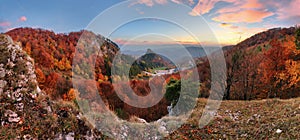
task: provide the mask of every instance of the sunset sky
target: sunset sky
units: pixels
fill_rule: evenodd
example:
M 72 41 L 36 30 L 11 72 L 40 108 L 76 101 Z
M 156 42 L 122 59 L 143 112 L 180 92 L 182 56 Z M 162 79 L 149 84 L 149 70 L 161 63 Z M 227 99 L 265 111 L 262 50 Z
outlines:
M 299 10 L 300 0 L 135 0 L 125 2 L 126 5 L 119 9 L 115 16 L 110 17 L 106 20 L 100 22 L 110 25 L 115 24 L 121 17 L 131 15 L 147 15 L 152 11 L 159 13 L 159 17 L 171 16 L 179 18 L 184 16 L 185 24 L 181 27 L 189 26 L 195 29 L 201 26 L 204 28 L 204 25 L 200 25 L 194 21 L 200 18 L 204 19 L 216 37 L 218 41 L 206 37 L 207 31 L 200 28 L 192 31 L 194 35 L 200 38 L 202 43 L 206 43 L 212 45 L 216 44 L 227 45 L 235 44 L 257 33 L 271 28 L 280 27 L 289 27 L 300 23 L 300 14 Z M 19 27 L 28 27 L 48 29 L 60 33 L 66 33 L 86 29 L 91 22 L 96 22 L 95 18 L 101 13 L 115 4 L 119 4 L 123 0 L 89 0 L 85 1 L 61 0 L 46 1 L 34 0 L 2 0 L 0 6 L 0 32 L 5 32 L 11 29 Z M 171 22 L 167 22 L 162 20 L 146 19 L 132 21 L 128 23 L 124 23 L 109 36 L 112 40 L 120 44 L 126 43 L 129 44 L 172 44 L 174 41 L 186 44 L 191 44 L 195 43 L 195 39 L 186 32 Z M 167 9 L 173 4 L 180 5 L 182 4 L 189 8 L 184 10 L 172 9 Z M 110 32 L 104 28 L 95 32 L 106 35 L 106 32 Z M 168 10 L 168 12 L 163 11 Z

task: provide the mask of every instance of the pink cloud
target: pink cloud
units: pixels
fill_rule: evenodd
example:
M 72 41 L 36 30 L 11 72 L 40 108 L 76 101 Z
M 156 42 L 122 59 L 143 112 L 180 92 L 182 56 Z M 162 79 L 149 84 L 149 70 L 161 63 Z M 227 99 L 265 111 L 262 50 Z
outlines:
M 165 0 L 155 0 L 156 3 L 161 4 L 165 4 L 169 1 Z
M 216 12 L 222 14 L 225 13 L 229 13 L 241 11 L 248 10 L 259 10 L 266 9 L 266 7 L 258 0 L 230 0 L 226 1 L 229 2 L 233 4 L 230 6 L 225 7 L 218 9 L 218 12 Z
M 219 22 L 240 23 L 244 22 L 245 23 L 251 23 L 260 22 L 265 18 L 274 15 L 274 13 L 267 11 L 265 6 L 258 0 L 199 0 L 197 4 L 190 13 L 190 15 L 195 16 L 202 15 L 208 13 L 215 7 L 216 3 L 220 2 L 221 1 L 226 2 L 231 4 L 232 5 L 225 7 L 221 8 L 216 12 L 219 14 L 218 16 L 213 18 L 213 20 Z
M 119 39 L 114 39 L 114 43 L 115 42 L 118 44 L 122 45 L 127 43 L 127 41 L 123 39 L 117 38 Z
M 138 4 L 144 4 L 144 5 L 152 7 L 154 4 L 155 3 L 151 0 L 138 0 L 134 1 L 133 3 L 130 3 L 132 4 L 128 6 L 132 6 Z
M 7 21 L 2 21 L 4 22 L 0 22 L 0 26 L 2 27 L 6 27 L 11 26 L 11 23 Z
M 23 22 L 27 21 L 27 17 L 23 16 L 19 18 L 20 23 L 21 22 Z
M 275 14 L 271 12 L 264 10 L 266 11 L 254 10 L 244 10 L 242 11 L 241 11 L 233 13 L 227 13 L 221 14 L 218 16 L 213 18 L 214 21 L 220 22 L 237 23 L 254 23 L 263 21 L 264 18 L 274 15 Z
M 249 18 L 246 17 L 248 16 L 241 15 L 241 17 L 246 18 L 248 18 L 241 21 L 245 22 L 250 21 L 250 23 L 263 21 L 262 20 L 262 19 L 269 16 L 275 15 L 277 16 L 277 20 L 288 23 L 295 24 L 299 23 L 300 21 L 299 17 L 300 17 L 299 7 L 300 3 L 300 0 L 283 1 L 275 0 L 269 0 L 265 1 L 261 0 L 232 0 L 232 5 L 219 9 L 217 13 L 219 14 L 219 16 L 214 18 L 214 19 L 225 20 L 224 22 L 228 20 L 237 22 L 237 20 L 232 20 L 235 18 L 233 17 L 227 17 L 229 16 L 233 16 L 233 14 L 237 14 L 237 15 L 244 11 L 252 10 L 256 11 L 260 11 L 261 12 L 256 12 L 256 14 L 249 14 Z M 273 8 L 272 13 L 270 12 L 266 12 L 269 8 Z M 252 17 L 252 15 L 258 15 L 258 17 Z M 248 15 L 245 12 L 243 14 Z M 226 16 L 222 18 L 221 18 L 222 16 Z M 226 20 L 225 18 L 230 18 Z
M 215 4 L 221 1 L 226 2 L 233 3 L 237 1 L 238 0 L 198 0 L 198 3 L 197 4 L 189 14 L 193 16 L 203 15 L 204 14 L 208 13 L 214 8 Z
M 278 4 L 278 18 L 281 19 L 287 19 L 293 17 L 299 17 L 300 15 L 299 9 L 300 1 L 300 0 L 294 0 L 290 2 L 290 3 L 283 6 L 281 5 L 280 7 Z
M 179 4 L 184 4 L 193 5 L 195 3 L 194 0 L 170 0 L 173 2 Z
M 168 2 L 168 0 L 135 0 L 134 2 L 129 5 L 130 6 L 132 6 L 138 4 L 143 4 L 147 6 L 151 7 L 155 4 L 160 4 L 161 5 L 169 3 Z
M 264 8 L 263 4 L 258 1 L 260 0 L 249 0 L 245 2 L 245 3 L 241 5 L 241 8 L 250 9 L 257 9 Z
M 222 14 L 226 13 L 230 13 L 242 11 L 247 10 L 257 10 L 266 9 L 264 5 L 263 4 L 258 1 L 260 0 L 251 0 L 247 1 L 239 0 L 234 0 L 230 1 L 227 1 L 233 4 L 232 5 L 228 7 L 220 8 L 217 13 Z
M 211 9 L 213 9 L 214 6 L 217 2 L 217 0 L 199 0 L 197 4 L 193 9 L 191 13 L 190 11 L 190 15 L 194 16 L 201 15 L 208 13 Z
M 138 4 L 143 4 L 150 7 L 155 6 L 153 5 L 158 4 L 162 5 L 167 4 L 169 0 L 136 0 L 134 2 L 129 5 L 130 6 L 132 6 Z M 192 5 L 194 4 L 194 0 L 170 0 L 172 2 L 178 4 L 183 4 Z
M 237 8 L 228 7 L 226 8 L 219 9 L 217 13 L 223 14 L 226 13 L 231 13 L 241 11 L 239 10 L 241 9 Z

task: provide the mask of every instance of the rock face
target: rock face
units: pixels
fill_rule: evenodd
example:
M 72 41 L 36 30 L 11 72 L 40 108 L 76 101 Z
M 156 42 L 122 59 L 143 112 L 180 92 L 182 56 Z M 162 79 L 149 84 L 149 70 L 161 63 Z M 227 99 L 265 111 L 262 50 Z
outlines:
M 26 103 L 33 102 L 34 97 L 35 99 L 39 93 L 35 92 L 37 87 L 36 76 L 34 72 L 33 62 L 31 58 L 22 51 L 21 47 L 17 44 L 15 44 L 9 36 L 1 35 L 0 38 L 0 49 L 1 53 L 0 62 L 0 92 L 2 102 L 5 98 L 7 103 L 1 106 L 1 111 L 4 111 L 4 116 L 1 117 L 1 122 L 2 126 L 7 125 L 11 123 L 19 123 L 24 117 L 22 113 L 21 113 L 24 109 L 24 105 L 28 104 Z
M 49 99 L 46 95 L 42 93 L 38 86 L 34 69 L 34 62 L 21 48 L 18 44 L 13 42 L 9 36 L 0 34 L 0 53 L 1 51 L 0 60 L 0 122 L 1 128 L 0 139 L 51 139 L 98 138 L 104 137 L 98 132 L 87 125 L 79 116 L 79 112 L 74 105 L 62 102 L 58 103 L 49 100 Z

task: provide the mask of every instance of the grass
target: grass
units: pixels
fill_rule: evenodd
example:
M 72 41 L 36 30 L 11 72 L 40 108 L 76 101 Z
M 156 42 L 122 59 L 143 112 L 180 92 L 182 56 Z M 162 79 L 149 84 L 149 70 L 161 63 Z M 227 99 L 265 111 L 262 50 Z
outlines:
M 200 139 L 254 139 L 252 138 L 261 139 L 295 139 L 300 138 L 300 98 L 285 100 L 273 99 L 250 101 L 223 101 L 220 107 L 216 116 L 206 127 L 202 128 L 197 127 L 193 128 L 192 126 L 198 125 L 198 121 L 206 104 L 207 99 L 199 99 L 197 107 L 192 114 L 187 123 L 180 128 L 175 132 L 165 139 L 183 139 L 187 138 Z M 276 130 L 281 130 L 281 133 L 277 133 Z

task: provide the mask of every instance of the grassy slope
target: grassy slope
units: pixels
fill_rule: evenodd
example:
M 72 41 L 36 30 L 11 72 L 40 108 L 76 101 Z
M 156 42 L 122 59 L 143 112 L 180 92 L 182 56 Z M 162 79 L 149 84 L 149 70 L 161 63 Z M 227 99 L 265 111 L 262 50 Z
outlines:
M 300 97 L 295 99 L 284 100 L 276 99 L 272 99 L 256 101 L 223 101 L 213 121 L 209 123 L 209 125 L 201 129 L 197 127 L 198 122 L 197 120 L 201 117 L 202 111 L 206 103 L 207 99 L 199 99 L 198 105 L 192 115 L 187 124 L 182 126 L 181 128 L 171 134 L 167 139 L 255 139 L 267 139 L 271 138 L 278 139 L 295 139 L 300 138 Z M 280 133 L 275 133 L 279 129 L 283 131 Z

